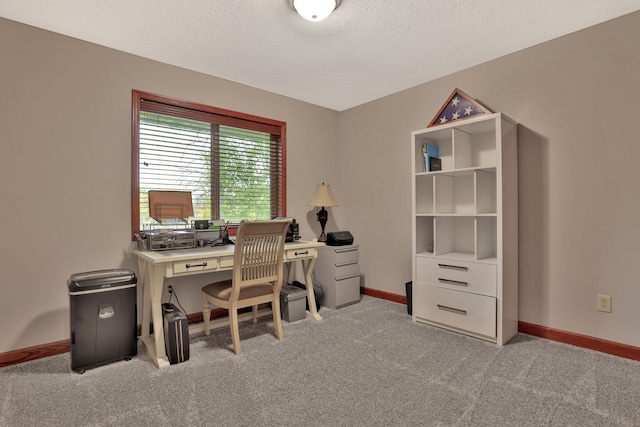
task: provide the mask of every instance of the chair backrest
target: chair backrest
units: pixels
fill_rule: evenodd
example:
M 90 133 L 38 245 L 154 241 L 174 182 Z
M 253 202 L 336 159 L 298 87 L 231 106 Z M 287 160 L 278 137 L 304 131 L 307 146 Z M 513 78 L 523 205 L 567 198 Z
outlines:
M 287 230 L 292 219 L 284 220 L 242 221 L 237 231 L 234 256 L 233 285 L 234 289 L 258 283 L 274 282 L 278 288 L 277 293 L 282 285 L 283 275 L 283 256 Z

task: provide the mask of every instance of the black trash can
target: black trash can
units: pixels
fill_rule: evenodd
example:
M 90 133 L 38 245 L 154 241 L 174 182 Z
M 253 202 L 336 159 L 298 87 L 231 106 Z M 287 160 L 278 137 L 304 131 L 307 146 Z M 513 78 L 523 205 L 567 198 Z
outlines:
M 131 270 L 112 269 L 73 274 L 67 281 L 70 300 L 71 370 L 82 373 L 87 369 L 125 359 L 129 359 L 137 354 L 137 323 L 136 290 L 137 278 Z
M 412 281 L 410 281 L 405 283 L 406 292 L 407 308 L 408 315 L 412 315 Z

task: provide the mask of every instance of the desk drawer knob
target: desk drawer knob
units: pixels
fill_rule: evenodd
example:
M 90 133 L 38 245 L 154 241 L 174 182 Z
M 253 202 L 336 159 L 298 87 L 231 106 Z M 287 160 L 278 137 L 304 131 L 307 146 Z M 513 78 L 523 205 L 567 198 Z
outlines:
M 295 256 L 304 255 L 308 255 L 309 253 L 308 249 L 307 251 L 301 252 L 295 252 Z
M 207 262 L 204 262 L 200 264 L 186 264 L 186 266 L 184 266 L 188 269 L 190 268 L 201 267 L 205 267 L 207 266 Z

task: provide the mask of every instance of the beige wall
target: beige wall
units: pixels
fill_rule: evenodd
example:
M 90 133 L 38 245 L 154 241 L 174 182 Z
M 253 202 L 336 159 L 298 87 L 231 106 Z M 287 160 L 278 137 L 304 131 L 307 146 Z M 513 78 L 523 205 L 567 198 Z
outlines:
M 520 277 L 519 320 L 637 346 L 640 342 L 638 327 L 640 316 L 640 200 L 638 188 L 640 181 L 640 129 L 638 122 L 640 91 L 640 12 L 492 61 L 341 113 L 340 118 L 340 140 L 342 197 L 346 200 L 344 221 L 361 243 L 361 265 L 367 287 L 399 294 L 404 294 L 404 283 L 411 279 L 410 245 L 411 217 L 409 131 L 425 127 L 456 86 L 493 110 L 504 113 L 519 122 L 519 225 Z M 596 312 L 597 293 L 612 295 L 613 312 L 609 314 Z
M 131 90 L 136 89 L 285 121 L 287 125 L 287 178 L 288 214 L 300 221 L 302 238 L 310 239 L 319 235 L 319 225 L 315 222 L 314 209 L 306 206 L 317 184 L 323 181 L 333 184 L 336 198 L 343 200 L 334 153 L 338 151 L 338 113 L 330 110 L 190 71 L 166 65 L 5 20 L 0 19 L 0 193 L 3 246 L 0 257 L 0 310 L 4 325 L 0 334 L 0 352 L 69 339 L 68 296 L 66 282 L 72 273 L 108 268 L 138 268 L 131 253 L 130 230 L 130 190 Z M 175 286 L 182 304 L 190 313 L 200 310 L 199 286 L 213 277 L 202 275 Z M 339 211 L 331 216 L 339 218 Z
M 634 42 L 640 39 L 640 13 L 636 13 L 340 113 L 226 81 L 166 65 L 0 19 L 0 200 L 4 247 L 0 259 L 0 311 L 6 324 L 0 337 L 0 353 L 69 338 L 67 279 L 74 272 L 119 267 L 136 269 L 130 245 L 130 103 L 132 88 L 286 121 L 288 128 L 288 214 L 300 220 L 303 238 L 314 238 L 319 229 L 312 209 L 306 206 L 316 183 L 329 182 L 340 205 L 330 210 L 329 230 L 350 229 L 360 245 L 363 282 L 366 287 L 404 295 L 404 283 L 411 279 L 409 133 L 426 125 L 456 86 L 494 110 L 503 112 L 519 122 L 520 236 L 520 320 L 639 346 L 637 303 L 640 299 L 640 264 L 638 183 L 640 179 L 637 115 L 640 96 L 640 54 Z M 197 312 L 199 285 L 212 277 L 204 276 L 174 284 L 187 311 Z M 613 295 L 613 314 L 595 312 L 596 293 Z

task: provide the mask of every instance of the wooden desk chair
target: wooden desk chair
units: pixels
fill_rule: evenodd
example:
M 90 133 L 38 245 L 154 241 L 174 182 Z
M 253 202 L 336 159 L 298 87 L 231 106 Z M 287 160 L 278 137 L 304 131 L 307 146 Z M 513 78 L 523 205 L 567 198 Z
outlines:
M 231 334 L 235 353 L 239 355 L 241 351 L 238 323 L 238 309 L 251 306 L 253 311 L 253 322 L 257 322 L 257 310 L 258 304 L 270 302 L 277 336 L 280 341 L 284 340 L 280 311 L 280 291 L 283 285 L 283 253 L 287 230 L 291 220 L 272 220 L 268 221 L 242 221 L 237 231 L 234 254 L 233 279 L 213 283 L 202 287 L 203 303 L 203 311 L 205 335 L 210 335 L 210 320 L 211 304 L 228 310 Z

